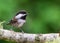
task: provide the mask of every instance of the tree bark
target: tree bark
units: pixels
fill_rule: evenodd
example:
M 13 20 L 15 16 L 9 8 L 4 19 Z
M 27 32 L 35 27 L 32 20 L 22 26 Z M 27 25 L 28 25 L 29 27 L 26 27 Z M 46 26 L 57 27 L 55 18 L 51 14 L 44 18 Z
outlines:
M 35 34 L 23 33 L 11 31 L 10 30 L 0 29 L 0 41 L 2 39 L 6 40 L 13 41 L 20 43 L 60 43 L 60 33 L 55 33 L 43 34 Z

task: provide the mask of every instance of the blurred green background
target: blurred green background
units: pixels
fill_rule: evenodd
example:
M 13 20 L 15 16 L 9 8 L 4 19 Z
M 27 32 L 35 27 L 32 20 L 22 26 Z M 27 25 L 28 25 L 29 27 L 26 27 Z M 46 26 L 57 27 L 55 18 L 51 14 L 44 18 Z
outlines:
M 51 33 L 60 32 L 60 0 L 0 0 L 0 21 L 6 21 L 6 23 L 14 17 L 15 14 L 16 16 L 16 12 L 17 12 L 21 10 L 25 10 L 29 13 L 28 14 L 26 22 L 22 28 L 24 31 L 24 32 L 29 33 Z M 6 29 L 11 27 L 6 26 L 6 24 L 4 24 L 4 28 Z M 1 42 L 1 41 L 0 40 L 0 42 Z M 3 42 L 2 41 L 2 43 L 3 43 Z M 10 43 L 10 42 L 9 41 L 9 43 Z
M 14 14 L 15 16 L 17 12 L 21 10 L 26 10 L 28 13 L 27 20 L 25 21 L 27 21 L 23 27 L 23 29 L 25 32 L 32 33 L 46 33 L 55 32 L 59 32 L 60 28 L 60 1 L 58 0 L 52 0 L 48 1 L 44 0 L 43 1 L 39 0 L 0 0 L 0 19 L 3 21 L 9 22 L 7 21 L 12 20 L 10 19 L 14 17 Z
M 47 0 L 49 1 L 43 0 L 0 0 L 0 20 L 5 21 L 6 21 L 6 23 L 14 17 L 14 14 L 15 16 L 17 12 L 21 10 L 25 10 L 29 13 L 28 14 L 26 22 L 22 28 L 24 31 L 24 32 L 29 33 L 45 33 L 58 32 L 60 31 L 60 1 L 58 0 L 49 0 L 51 1 Z M 9 27 L 10 28 L 8 25 L 7 27 L 4 23 L 4 28 L 8 29 L 7 28 Z M 17 30 L 18 30 L 18 29 L 17 28 Z
M 29 33 L 45 33 L 58 32 L 60 31 L 60 1 L 58 0 L 49 0 L 51 1 L 47 0 L 49 1 L 43 0 L 0 0 L 0 20 L 5 21 L 6 21 L 6 23 L 14 17 L 14 14 L 15 16 L 17 12 L 21 10 L 25 10 L 29 13 L 28 14 L 26 22 L 22 28 L 24 31 L 24 32 Z M 8 26 L 6 26 L 4 23 L 4 28 L 8 28 L 8 27 L 11 28 Z M 17 30 L 18 30 L 18 29 L 17 28 Z

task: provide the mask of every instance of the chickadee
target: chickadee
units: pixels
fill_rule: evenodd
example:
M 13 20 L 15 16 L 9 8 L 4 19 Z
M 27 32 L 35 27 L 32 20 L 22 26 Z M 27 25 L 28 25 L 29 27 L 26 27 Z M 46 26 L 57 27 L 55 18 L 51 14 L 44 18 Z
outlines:
M 7 24 L 10 25 L 11 25 L 18 28 L 22 27 L 25 22 L 26 22 L 26 18 L 27 14 L 26 11 L 23 10 L 19 12 L 11 19 L 13 20 L 9 20 L 11 21 Z

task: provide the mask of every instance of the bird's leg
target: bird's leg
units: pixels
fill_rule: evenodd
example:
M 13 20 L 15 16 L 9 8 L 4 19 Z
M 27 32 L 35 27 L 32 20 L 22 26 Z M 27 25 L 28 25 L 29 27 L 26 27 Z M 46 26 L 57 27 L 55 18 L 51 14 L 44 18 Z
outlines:
M 24 33 L 24 32 L 20 27 L 21 32 Z

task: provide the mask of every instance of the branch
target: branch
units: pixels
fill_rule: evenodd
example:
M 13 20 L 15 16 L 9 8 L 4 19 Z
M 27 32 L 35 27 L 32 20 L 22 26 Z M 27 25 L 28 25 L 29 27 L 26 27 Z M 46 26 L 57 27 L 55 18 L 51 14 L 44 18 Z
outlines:
M 33 34 L 23 33 L 11 31 L 2 29 L 0 29 L 0 39 L 8 40 L 13 41 L 20 43 L 50 43 L 48 42 L 56 43 L 60 43 L 60 34 L 58 33 L 45 34 Z

